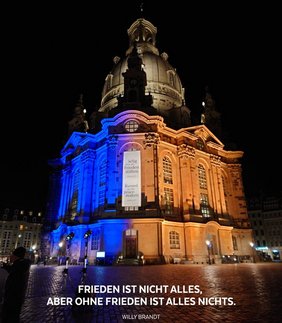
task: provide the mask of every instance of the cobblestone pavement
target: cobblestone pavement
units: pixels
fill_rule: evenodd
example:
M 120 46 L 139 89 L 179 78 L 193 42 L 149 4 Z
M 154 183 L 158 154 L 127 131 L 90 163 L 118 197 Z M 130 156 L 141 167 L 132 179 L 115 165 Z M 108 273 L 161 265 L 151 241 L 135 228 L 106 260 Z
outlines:
M 69 296 L 69 302 L 81 301 L 83 295 L 77 293 L 77 286 L 81 284 L 81 266 L 70 266 L 68 276 L 63 276 L 63 266 L 32 266 L 29 281 L 26 299 L 21 314 L 21 323 L 65 322 L 165 322 L 261 322 L 282 322 L 282 264 L 277 263 L 261 264 L 204 265 L 173 265 L 151 266 L 120 266 L 106 267 L 88 266 L 85 285 L 98 285 L 99 289 L 104 285 L 108 288 L 113 285 L 120 291 L 116 293 L 105 293 L 101 290 L 89 296 L 94 300 L 100 299 L 102 305 L 83 306 L 63 305 L 47 305 L 48 301 L 53 303 L 57 296 L 61 302 Z M 114 298 L 128 302 L 135 298 L 135 304 L 115 305 L 111 303 Z M 145 284 L 152 289 L 147 293 L 139 290 L 140 286 L 144 287 Z M 136 288 L 135 293 L 127 293 L 123 288 Z M 148 304 L 136 304 L 141 299 Z M 175 303 L 172 305 L 167 305 L 168 300 Z M 187 290 L 191 284 L 194 290 Z M 198 304 L 200 300 L 209 303 Z M 175 285 L 179 290 L 171 290 Z M 106 305 L 106 297 L 110 303 Z M 159 289 L 154 291 L 156 284 Z M 154 301 L 154 305 L 149 304 Z

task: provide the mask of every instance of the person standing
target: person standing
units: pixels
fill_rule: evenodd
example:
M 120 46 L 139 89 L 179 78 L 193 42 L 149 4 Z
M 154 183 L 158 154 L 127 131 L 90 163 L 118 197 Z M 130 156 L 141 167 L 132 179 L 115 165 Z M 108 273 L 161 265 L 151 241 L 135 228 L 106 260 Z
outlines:
M 2 264 L 1 263 L 0 272 L 0 321 L 1 323 L 2 309 L 3 302 L 4 296 L 4 289 L 6 280 L 8 275 L 7 271 L 2 268 Z
M 2 323 L 16 323 L 20 322 L 20 314 L 22 306 L 24 302 L 28 281 L 30 268 L 31 263 L 29 259 L 25 259 L 26 249 L 23 247 L 19 247 L 15 249 L 10 257 L 10 261 L 13 265 L 8 265 L 4 264 L 3 268 L 7 270 L 9 274 L 6 280 L 4 292 L 4 299 L 2 311 Z

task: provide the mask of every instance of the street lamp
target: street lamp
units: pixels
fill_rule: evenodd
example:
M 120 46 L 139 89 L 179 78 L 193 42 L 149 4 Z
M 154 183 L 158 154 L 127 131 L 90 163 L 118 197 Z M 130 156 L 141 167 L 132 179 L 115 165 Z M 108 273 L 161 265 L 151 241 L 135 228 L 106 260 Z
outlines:
M 256 262 L 255 259 L 255 252 L 254 243 L 252 242 L 248 243 L 250 244 L 250 246 L 252 249 L 253 262 L 255 263 Z
M 210 249 L 211 245 L 211 241 L 207 240 L 206 239 L 206 243 L 208 252 L 208 264 L 211 265 Z

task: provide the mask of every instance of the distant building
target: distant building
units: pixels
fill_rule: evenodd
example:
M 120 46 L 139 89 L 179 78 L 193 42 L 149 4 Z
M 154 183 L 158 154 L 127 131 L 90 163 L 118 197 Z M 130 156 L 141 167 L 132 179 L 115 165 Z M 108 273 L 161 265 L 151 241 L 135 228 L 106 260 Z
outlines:
M 4 209 L 0 209 L 0 261 L 6 260 L 10 255 L 15 248 L 22 246 L 26 248 L 28 253 L 27 254 L 31 259 L 35 260 L 40 257 L 41 243 L 41 231 L 43 223 L 43 217 L 42 212 L 35 211 L 29 210 L 29 211 L 18 209 L 12 209 L 6 208 Z
M 82 261 L 86 256 L 92 264 L 101 256 L 115 263 L 164 263 L 185 261 L 192 263 L 217 263 L 233 261 L 251 261 L 252 251 L 250 244 L 252 240 L 252 231 L 248 219 L 241 172 L 241 158 L 244 152 L 225 150 L 224 144 L 210 128 L 215 125 L 213 131 L 219 133 L 220 119 L 210 94 L 206 95 L 202 124 L 191 125 L 190 110 L 185 104 L 184 89 L 175 68 L 171 66 L 166 53 L 160 54 L 156 46 L 157 28 L 148 21 L 142 18 L 135 21 L 128 30 L 129 47 L 124 58 L 115 57 L 113 68 L 106 78 L 99 110 L 92 113 L 88 122 L 81 97 L 69 125 L 69 138 L 62 149 L 60 158 L 49 162 L 53 169 L 50 187 L 50 196 L 46 218 L 51 230 L 49 234 L 49 252 L 52 257 L 70 257 L 72 261 Z
M 261 260 L 268 260 L 270 256 L 271 260 L 282 260 L 282 196 L 278 197 L 271 196 L 273 197 L 267 197 L 253 198 L 248 200 L 248 212 L 251 225 L 253 229 L 254 238 L 255 244 L 255 248 L 260 259 Z

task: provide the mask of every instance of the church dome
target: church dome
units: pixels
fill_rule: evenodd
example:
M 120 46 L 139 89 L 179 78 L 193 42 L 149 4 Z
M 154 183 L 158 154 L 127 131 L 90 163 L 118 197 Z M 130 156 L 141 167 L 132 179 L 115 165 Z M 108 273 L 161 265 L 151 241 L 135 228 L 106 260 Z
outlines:
M 147 79 L 147 85 L 145 90 L 146 94 L 151 94 L 153 98 L 153 107 L 162 114 L 174 107 L 179 107 L 183 105 L 184 97 L 184 90 L 176 70 L 172 67 L 168 61 L 168 55 L 165 53 L 160 54 L 155 45 L 156 39 L 157 28 L 147 20 L 140 18 L 133 23 L 128 30 L 129 42 L 129 47 L 124 58 L 115 57 L 112 71 L 107 75 L 102 94 L 101 107 L 99 111 L 108 111 L 116 107 L 119 104 L 117 98 L 124 95 L 124 78 L 122 74 L 126 71 L 128 67 L 127 62 L 129 55 L 132 51 L 134 45 L 136 45 L 138 54 L 142 60 L 143 66 Z

